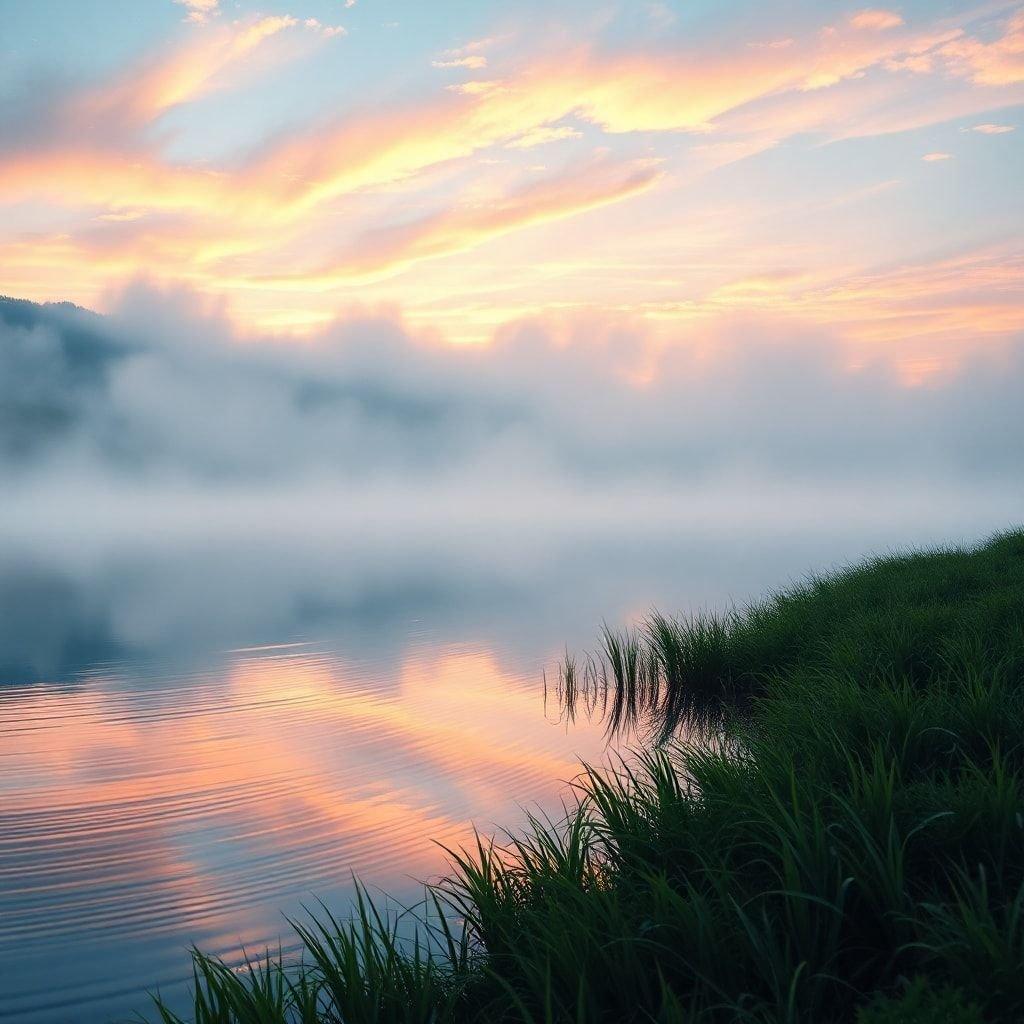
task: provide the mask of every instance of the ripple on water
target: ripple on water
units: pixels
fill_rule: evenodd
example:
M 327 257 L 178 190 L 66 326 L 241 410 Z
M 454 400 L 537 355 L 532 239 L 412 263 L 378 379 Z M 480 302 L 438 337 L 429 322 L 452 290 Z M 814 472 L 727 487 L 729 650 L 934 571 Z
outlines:
M 0 1018 L 48 1024 L 105 1020 L 144 1007 L 147 989 L 177 991 L 188 970 L 186 948 L 192 942 L 226 955 L 290 941 L 282 914 L 296 914 L 317 895 L 342 906 L 349 895 L 352 872 L 400 896 L 416 894 L 416 879 L 434 876 L 445 864 L 433 839 L 452 844 L 468 837 L 470 821 L 485 827 L 517 819 L 520 804 L 553 800 L 576 769 L 578 755 L 597 757 L 603 745 L 599 727 L 582 726 L 569 733 L 544 718 L 537 673 L 526 676 L 503 668 L 500 652 L 433 643 L 422 630 L 397 665 L 348 660 L 324 645 L 297 642 L 239 648 L 210 657 L 201 670 L 176 673 L 160 666 L 97 665 L 68 682 L 3 686 L 0 696 Z

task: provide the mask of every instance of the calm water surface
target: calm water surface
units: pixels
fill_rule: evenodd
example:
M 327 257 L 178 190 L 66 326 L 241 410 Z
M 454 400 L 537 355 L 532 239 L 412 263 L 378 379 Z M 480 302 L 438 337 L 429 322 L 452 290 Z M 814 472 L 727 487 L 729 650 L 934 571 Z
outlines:
M 743 544 L 724 534 L 672 541 L 489 542 L 405 547 L 281 543 L 114 547 L 85 553 L 18 547 L 0 555 L 0 1018 L 40 1024 L 121 1020 L 146 1007 L 147 989 L 181 999 L 191 943 L 229 956 L 291 941 L 284 916 L 299 914 L 316 896 L 343 913 L 352 893 L 351 873 L 403 899 L 415 899 L 419 881 L 442 872 L 445 858 L 434 842 L 459 843 L 474 824 L 485 830 L 522 821 L 522 806 L 556 809 L 580 758 L 599 759 L 605 748 L 602 724 L 580 720 L 568 727 L 544 698 L 543 677 L 566 647 L 591 646 L 601 620 L 622 621 L 654 605 L 671 611 L 751 597 L 804 571 L 901 541 L 939 539 L 911 524 L 898 536 L 879 530 L 763 536 Z

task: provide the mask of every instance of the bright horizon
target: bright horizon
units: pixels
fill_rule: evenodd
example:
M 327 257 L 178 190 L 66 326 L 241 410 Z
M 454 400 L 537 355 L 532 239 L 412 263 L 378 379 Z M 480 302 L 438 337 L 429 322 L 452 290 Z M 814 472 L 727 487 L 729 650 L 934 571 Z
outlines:
M 1022 161 L 1024 85 L 1024 5 L 1017 3 L 790 4 L 638 3 L 483 4 L 313 0 L 278 2 L 161 0 L 136 5 L 80 0 L 10 6 L 0 47 L 0 259 L 5 293 L 38 301 L 67 300 L 108 312 L 139 277 L 160 288 L 186 288 L 204 308 L 219 310 L 241 335 L 310 334 L 365 313 L 397 319 L 412 333 L 436 342 L 486 342 L 528 322 L 558 339 L 594 335 L 605 354 L 621 335 L 634 341 L 623 376 L 640 386 L 656 371 L 649 354 L 684 345 L 700 354 L 738 322 L 818 336 L 852 368 L 881 359 L 909 386 L 944 377 L 978 353 L 999 356 L 1024 329 Z

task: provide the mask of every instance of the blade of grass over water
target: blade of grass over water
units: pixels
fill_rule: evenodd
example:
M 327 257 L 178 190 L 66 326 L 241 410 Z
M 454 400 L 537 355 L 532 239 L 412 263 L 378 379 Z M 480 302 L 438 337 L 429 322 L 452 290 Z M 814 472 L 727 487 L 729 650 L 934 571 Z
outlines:
M 235 968 L 195 952 L 195 1024 L 362 1024 L 366 1022 L 760 1022 L 898 1024 L 1007 1022 L 1024 1020 L 1024 533 L 1014 531 L 975 549 L 899 554 L 805 581 L 747 608 L 675 619 L 655 613 L 634 629 L 602 628 L 597 656 L 565 659 L 559 681 L 559 700 L 604 715 L 610 732 L 643 734 L 649 742 L 602 765 L 585 765 L 561 818 L 530 818 L 524 830 L 450 851 L 451 875 L 430 887 L 420 907 L 394 912 L 358 887 L 354 914 L 342 920 L 325 910 L 294 926 L 304 953 L 287 963 L 279 954 Z M 179 1024 L 180 1018 L 158 1002 L 155 1021 Z

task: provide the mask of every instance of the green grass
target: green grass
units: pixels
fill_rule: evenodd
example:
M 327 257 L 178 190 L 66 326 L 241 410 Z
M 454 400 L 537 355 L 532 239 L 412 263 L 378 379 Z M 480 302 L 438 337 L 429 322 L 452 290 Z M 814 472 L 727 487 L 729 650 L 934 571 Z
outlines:
M 580 663 L 567 658 L 561 694 L 603 710 L 613 731 L 641 722 L 656 730 L 649 745 L 610 766 L 585 769 L 563 821 L 532 821 L 524 833 L 453 853 L 452 876 L 428 891 L 414 939 L 361 892 L 355 917 L 298 926 L 305 953 L 297 964 L 272 957 L 250 970 L 235 971 L 196 953 L 196 1024 L 420 1022 L 850 1022 L 854 1024 L 970 1023 L 1024 1020 L 1024 532 L 1001 535 L 980 548 L 885 557 L 789 589 L 745 610 L 675 620 L 655 615 L 632 632 L 603 631 L 601 653 Z M 163 1024 L 179 1024 L 172 1012 L 159 1010 Z
M 859 685 L 900 680 L 920 689 L 947 670 L 951 659 L 960 659 L 964 671 L 990 672 L 992 658 L 1010 660 L 1002 669 L 1019 673 L 1024 666 L 1022 534 L 1000 536 L 978 551 L 957 549 L 879 558 L 828 575 L 811 577 L 758 603 L 718 615 L 704 613 L 682 619 L 653 614 L 638 628 L 616 631 L 605 627 L 599 659 L 586 679 L 591 687 L 607 692 L 608 724 L 612 733 L 648 722 L 667 738 L 681 725 L 718 720 L 723 713 L 747 709 L 754 698 L 776 692 L 772 684 L 781 677 L 816 675 L 833 679 L 857 678 Z M 572 696 L 581 699 L 586 689 L 578 684 Z

